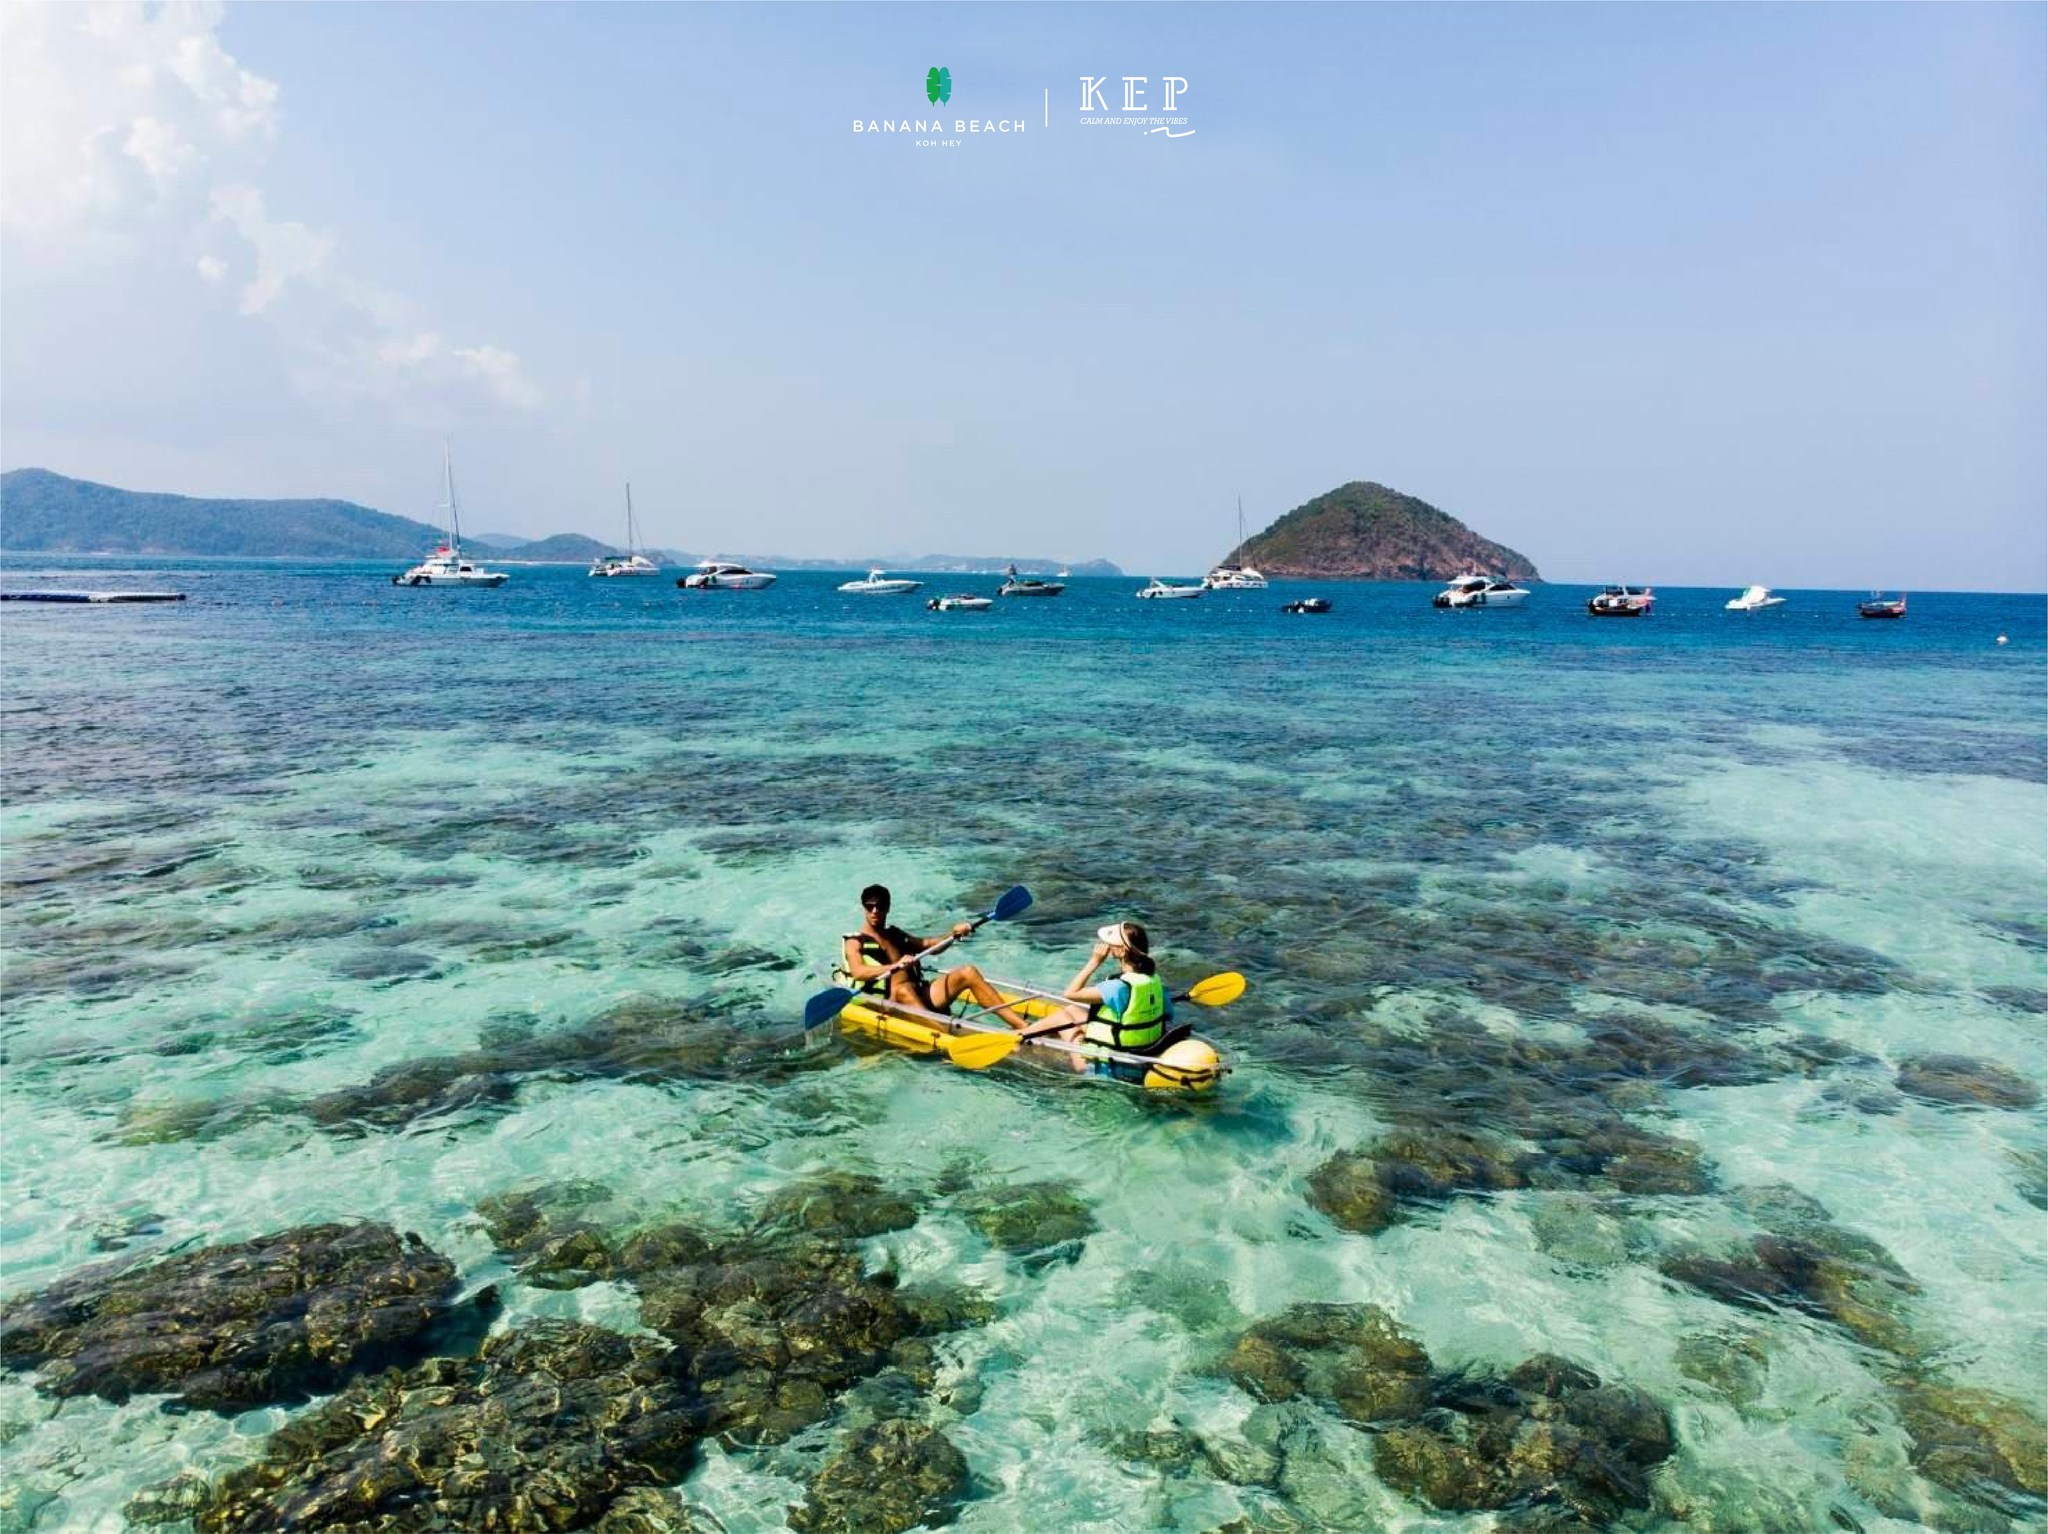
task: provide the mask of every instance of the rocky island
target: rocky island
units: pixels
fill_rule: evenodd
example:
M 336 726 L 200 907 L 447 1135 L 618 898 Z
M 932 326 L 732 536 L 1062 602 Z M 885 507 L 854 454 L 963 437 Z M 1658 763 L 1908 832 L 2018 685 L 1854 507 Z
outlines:
M 1291 511 L 1243 545 L 1241 559 L 1271 577 L 1295 579 L 1449 580 L 1472 569 L 1521 581 L 1541 579 L 1533 563 L 1521 553 L 1482 537 L 1452 516 L 1422 500 L 1374 482 L 1354 481 L 1317 497 Z

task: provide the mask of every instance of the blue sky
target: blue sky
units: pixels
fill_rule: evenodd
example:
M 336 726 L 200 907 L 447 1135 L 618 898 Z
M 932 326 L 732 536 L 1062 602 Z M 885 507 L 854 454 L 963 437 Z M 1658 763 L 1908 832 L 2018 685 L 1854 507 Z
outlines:
M 297 6 L 157 11 L 6 6 L 0 308 L 0 459 L 135 487 L 214 495 L 334 495 L 430 517 L 443 432 L 452 436 L 471 529 L 620 537 L 625 478 L 649 541 L 707 552 L 1011 552 L 1114 559 L 1136 573 L 1196 572 L 1228 548 L 1239 494 L 1255 526 L 1346 479 L 1376 479 L 1421 496 L 1529 555 L 1551 579 L 2028 589 L 2048 586 L 2048 224 L 2041 6 Z M 1179 138 L 1079 121 L 1082 73 L 1119 106 L 1122 75 L 1186 78 Z M 1026 131 L 937 147 L 851 128 L 855 118 L 1023 119 Z M 946 65 L 952 102 L 927 105 L 925 70 Z

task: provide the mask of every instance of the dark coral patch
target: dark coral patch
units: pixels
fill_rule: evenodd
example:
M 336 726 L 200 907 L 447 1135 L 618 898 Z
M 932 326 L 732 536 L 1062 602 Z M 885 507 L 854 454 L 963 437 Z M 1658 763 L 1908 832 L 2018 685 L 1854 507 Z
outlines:
M 589 1526 L 631 1488 L 672 1484 L 688 1472 L 703 1417 L 667 1345 L 564 1320 L 540 1320 L 491 1339 L 474 1360 L 433 1359 L 411 1370 L 363 1381 L 272 1435 L 259 1462 L 221 1477 L 196 1523 L 200 1534 L 251 1534 L 280 1528 L 394 1534 L 454 1529 L 530 1534 Z
M 1898 1089 L 1921 1100 L 1949 1106 L 1973 1107 L 2028 1108 L 2042 1101 L 2039 1087 L 2006 1066 L 1957 1055 L 1932 1055 L 1902 1061 L 1897 1074 Z
M 789 1526 L 803 1534 L 896 1534 L 920 1526 L 938 1527 L 950 1522 L 969 1489 L 968 1465 L 958 1449 L 941 1433 L 931 1427 L 902 1420 L 887 1420 L 856 1430 L 810 1483 L 804 1502 L 790 1511 Z
M 418 1240 L 380 1224 L 332 1224 L 296 1228 L 258 1239 L 138 1265 L 107 1264 L 81 1271 L 46 1290 L 11 1301 L 0 1312 L 0 1360 L 15 1370 L 42 1366 L 41 1389 L 58 1396 L 93 1394 L 118 1403 L 138 1394 L 169 1394 L 181 1405 L 231 1412 L 333 1390 L 352 1376 L 421 1355 L 433 1344 L 436 1328 L 453 1320 L 454 1265 Z

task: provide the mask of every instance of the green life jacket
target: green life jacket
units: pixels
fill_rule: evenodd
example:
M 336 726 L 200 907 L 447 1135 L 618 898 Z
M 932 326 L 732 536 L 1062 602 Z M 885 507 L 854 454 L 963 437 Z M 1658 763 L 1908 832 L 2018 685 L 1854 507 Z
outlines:
M 1156 1045 L 1165 1034 L 1168 1009 L 1167 994 L 1160 976 L 1132 973 L 1119 976 L 1129 988 L 1121 1008 L 1112 1008 L 1106 1001 L 1099 1005 L 1085 1028 L 1084 1037 L 1090 1041 L 1129 1051 L 1142 1051 Z

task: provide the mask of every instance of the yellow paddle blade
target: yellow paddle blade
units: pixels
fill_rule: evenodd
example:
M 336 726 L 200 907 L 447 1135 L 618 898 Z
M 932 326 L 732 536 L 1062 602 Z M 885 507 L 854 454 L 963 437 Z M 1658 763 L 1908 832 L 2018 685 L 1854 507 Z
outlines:
M 971 1070 L 985 1069 L 1006 1058 L 1018 1048 L 1020 1040 L 1015 1034 L 998 1034 L 990 1032 L 956 1036 L 940 1035 L 933 1041 L 954 1065 Z
M 1240 973 L 1227 972 L 1206 978 L 1190 988 L 1187 994 L 1188 999 L 1200 1005 L 1211 1007 L 1224 1006 L 1238 999 L 1246 989 L 1246 981 Z

